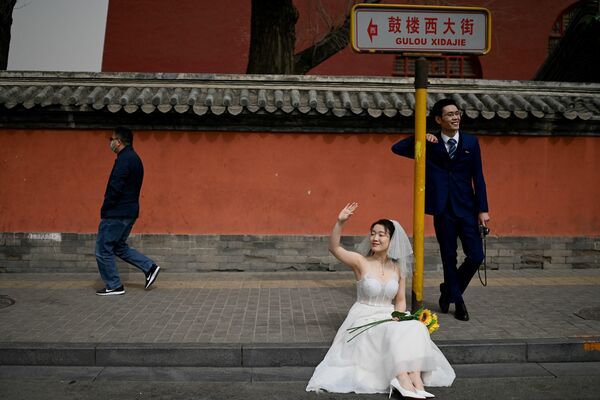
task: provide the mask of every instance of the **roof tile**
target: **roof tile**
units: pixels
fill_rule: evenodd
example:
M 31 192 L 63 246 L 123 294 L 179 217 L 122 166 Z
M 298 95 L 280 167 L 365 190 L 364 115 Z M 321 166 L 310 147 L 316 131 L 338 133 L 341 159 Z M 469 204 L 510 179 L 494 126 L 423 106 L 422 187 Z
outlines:
M 52 106 L 59 109 L 76 109 L 81 112 L 94 112 L 104 110 L 113 113 L 124 111 L 130 114 L 141 112 L 151 114 L 156 112 L 203 115 L 210 113 L 214 115 L 267 114 L 279 113 L 303 115 L 330 115 L 336 118 L 354 117 L 377 118 L 411 117 L 416 106 L 412 79 L 396 78 L 228 75 L 111 73 L 17 72 L 0 72 L 0 103 L 6 110 L 21 107 L 27 110 Z M 469 118 L 506 119 L 512 116 L 521 119 L 531 118 L 535 119 L 600 120 L 600 84 L 515 81 L 451 80 L 430 79 L 427 100 L 428 110 L 439 98 L 452 97 Z

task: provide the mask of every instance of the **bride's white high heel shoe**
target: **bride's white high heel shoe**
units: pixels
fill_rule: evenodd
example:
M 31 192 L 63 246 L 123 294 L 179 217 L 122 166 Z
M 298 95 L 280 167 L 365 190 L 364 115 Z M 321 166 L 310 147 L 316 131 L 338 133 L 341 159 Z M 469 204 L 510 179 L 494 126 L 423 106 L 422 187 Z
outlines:
M 433 398 L 436 396 L 424 390 L 422 390 L 416 389 L 416 393 L 421 396 L 425 397 L 426 399 L 429 398 Z
M 424 399 L 427 398 L 423 396 L 411 391 L 406 389 L 401 386 L 397 378 L 393 378 L 390 382 L 390 390 L 389 397 L 390 399 L 394 389 L 396 389 L 403 397 L 408 398 L 420 399 Z

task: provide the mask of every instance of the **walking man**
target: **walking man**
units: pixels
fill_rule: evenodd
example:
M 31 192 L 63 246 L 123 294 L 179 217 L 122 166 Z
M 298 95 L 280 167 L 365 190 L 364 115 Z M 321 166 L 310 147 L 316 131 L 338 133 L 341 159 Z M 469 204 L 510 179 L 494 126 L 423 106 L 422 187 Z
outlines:
M 114 256 L 118 257 L 141 270 L 145 275 L 145 289 L 149 289 L 158 276 L 160 269 L 152 260 L 139 252 L 129 247 L 126 242 L 136 220 L 139 214 L 139 198 L 144 174 L 142 161 L 133 148 L 133 134 L 131 130 L 118 126 L 110 137 L 110 148 L 117 156 L 108 181 L 101 210 L 101 220 L 98 230 L 95 253 L 100 275 L 105 284 L 105 288 L 99 290 L 95 293 L 100 296 L 123 295 L 125 291 L 119 276 Z
M 425 213 L 433 215 L 436 237 L 439 244 L 444 273 L 444 281 L 440 286 L 439 304 L 441 312 L 447 313 L 451 303 L 455 303 L 455 318 L 466 321 L 470 319 L 462 296 L 475 273 L 483 261 L 484 256 L 479 226 L 487 226 L 489 219 L 485 180 L 483 174 L 480 147 L 476 137 L 459 131 L 462 113 L 455 102 L 447 98 L 439 101 L 433 107 L 431 113 L 442 130 L 435 134 L 426 133 L 426 170 Z M 391 150 L 396 154 L 414 159 L 414 135 L 394 144 Z M 457 269 L 457 238 L 460 238 L 465 256 L 464 262 Z

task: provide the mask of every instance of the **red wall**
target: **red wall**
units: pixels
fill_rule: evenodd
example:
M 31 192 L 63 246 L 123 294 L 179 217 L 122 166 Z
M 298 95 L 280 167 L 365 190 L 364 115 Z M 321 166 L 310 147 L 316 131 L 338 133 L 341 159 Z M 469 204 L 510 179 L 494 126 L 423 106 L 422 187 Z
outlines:
M 250 33 L 250 1 L 221 0 L 217 1 L 179 0 L 175 2 L 151 0 L 118 0 L 109 2 L 104 48 L 102 71 L 143 72 L 184 72 L 237 73 L 244 72 L 246 68 Z
M 250 1 L 221 0 L 217 3 L 193 0 L 179 0 L 175 3 L 152 0 L 111 0 L 109 6 L 102 71 L 229 73 L 246 73 L 250 33 Z M 519 0 L 487 1 L 465 0 L 460 2 L 448 1 L 447 5 L 488 7 L 492 14 L 492 51 L 481 58 L 484 79 L 530 80 L 547 56 L 548 38 L 552 25 L 561 12 L 577 1 L 571 0 Z M 348 7 L 348 2 L 338 0 L 298 1 L 295 2 L 300 14 L 297 26 L 297 50 L 302 50 L 326 33 L 330 27 L 341 23 Z M 329 75 L 360 75 L 391 76 L 394 55 L 356 54 L 347 48 L 312 70 L 310 74 Z M 415 1 L 414 4 L 430 4 L 438 2 Z M 389 0 L 381 3 L 397 3 Z
M 381 217 L 396 218 L 412 233 L 412 161 L 395 156 L 388 148 L 404 135 L 370 134 L 308 134 L 136 131 L 135 147 L 144 161 L 146 173 L 141 200 L 141 217 L 135 228 L 136 233 L 251 234 L 328 234 L 339 209 L 349 201 L 359 201 L 360 208 L 347 229 L 348 234 L 363 234 L 370 222 Z M 498 235 L 581 236 L 600 234 L 599 170 L 596 163 L 600 156 L 600 137 L 518 137 L 480 136 L 487 182 L 493 233 Z M 0 130 L 0 232 L 96 232 L 105 184 L 115 157 L 108 148 L 109 131 Z M 431 218 L 427 217 L 427 234 L 432 236 Z

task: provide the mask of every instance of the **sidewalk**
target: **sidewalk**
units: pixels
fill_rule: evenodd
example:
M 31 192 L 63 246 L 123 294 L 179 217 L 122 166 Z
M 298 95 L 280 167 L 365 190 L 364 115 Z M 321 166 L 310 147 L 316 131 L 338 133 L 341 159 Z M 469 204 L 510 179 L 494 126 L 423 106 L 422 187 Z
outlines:
M 329 272 L 257 273 L 235 272 L 186 274 L 171 274 L 164 269 L 151 290 L 143 290 L 143 274 L 134 269 L 121 267 L 126 295 L 103 297 L 95 296 L 95 290 L 103 286 L 97 274 L 0 274 L 0 365 L 161 365 L 221 367 L 250 366 L 254 367 L 313 366 L 322 358 L 356 296 L 353 275 L 348 272 Z M 431 336 L 452 363 L 600 361 L 600 269 L 581 270 L 544 270 L 488 271 L 488 287 L 483 287 L 475 276 L 464 298 L 472 320 L 465 322 L 456 320 L 452 314 L 439 314 L 441 328 Z M 426 272 L 424 306 L 437 313 L 438 286 L 443 274 Z

